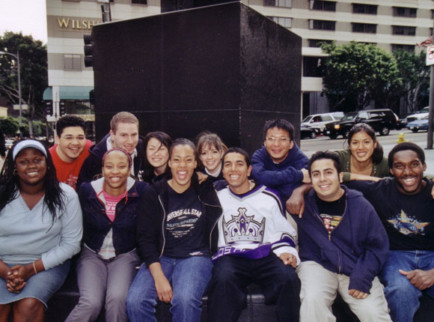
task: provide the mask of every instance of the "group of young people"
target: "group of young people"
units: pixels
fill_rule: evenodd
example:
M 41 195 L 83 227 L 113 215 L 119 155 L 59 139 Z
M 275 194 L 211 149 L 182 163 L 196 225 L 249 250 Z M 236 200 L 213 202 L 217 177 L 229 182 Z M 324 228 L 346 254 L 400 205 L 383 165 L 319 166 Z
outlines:
M 84 121 L 74 116 L 64 116 L 56 124 L 56 144 L 49 149 L 36 140 L 23 140 L 16 143 L 8 154 L 2 177 L 0 196 L 0 321 L 6 321 L 11 313 L 16 321 L 27 320 L 42 321 L 48 300 L 62 285 L 69 271 L 70 258 L 80 252 L 76 268 L 80 299 L 66 321 L 95 321 L 104 308 L 106 321 L 155 321 L 155 309 L 158 301 L 170 303 L 173 321 L 200 321 L 203 294 L 208 294 L 208 321 L 237 321 L 246 303 L 246 287 L 253 282 L 260 286 L 267 304 L 276 303 L 276 320 L 281 321 L 333 321 L 332 305 L 338 292 L 361 321 L 411 321 L 419 306 L 419 298 L 424 294 L 434 297 L 434 243 L 432 182 L 423 177 L 426 168 L 423 150 L 415 144 L 403 143 L 395 146 L 386 159 L 371 127 L 365 124 L 355 125 L 348 134 L 348 149 L 331 152 L 321 150 L 308 159 L 294 141 L 295 133 L 292 124 L 282 119 L 267 121 L 264 127 L 264 145 L 251 156 L 239 147 L 227 148 L 216 133 L 201 132 L 194 142 L 183 138 L 172 140 L 168 134 L 158 131 L 139 137 L 139 120 L 130 112 L 120 112 L 112 117 L 109 133 L 94 146 L 86 138 Z

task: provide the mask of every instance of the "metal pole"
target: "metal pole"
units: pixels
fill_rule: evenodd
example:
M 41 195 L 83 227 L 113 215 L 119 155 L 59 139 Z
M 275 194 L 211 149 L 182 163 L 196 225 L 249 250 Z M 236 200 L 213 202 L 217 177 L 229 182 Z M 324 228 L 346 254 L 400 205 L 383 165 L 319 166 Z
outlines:
M 18 82 L 19 100 L 19 131 L 21 134 L 22 120 L 22 100 L 21 85 L 20 64 L 19 51 L 17 51 L 17 58 L 18 76 Z
M 18 84 L 19 104 L 19 132 L 21 135 L 22 119 L 22 102 L 21 85 L 20 60 L 19 56 L 19 52 L 18 50 L 16 55 L 8 52 L 2 51 L 0 51 L 0 54 L 10 55 L 11 56 L 15 58 L 16 58 L 17 62 L 18 74 L 17 73 L 18 80 Z
M 430 105 L 429 111 L 428 122 L 427 143 L 427 149 L 432 149 L 433 147 L 433 124 L 434 94 L 434 65 L 431 65 L 430 74 L 430 86 L 429 107 Z

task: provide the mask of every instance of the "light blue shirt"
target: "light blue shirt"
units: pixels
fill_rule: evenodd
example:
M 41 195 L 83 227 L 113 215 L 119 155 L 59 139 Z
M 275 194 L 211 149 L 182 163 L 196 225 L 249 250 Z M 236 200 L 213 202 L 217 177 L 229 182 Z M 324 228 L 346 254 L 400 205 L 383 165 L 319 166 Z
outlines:
M 58 213 L 53 223 L 52 215 L 45 204 L 43 198 L 30 210 L 18 191 L 18 197 L 4 207 L 0 213 L 0 259 L 9 265 L 26 264 L 42 258 L 45 269 L 49 269 L 58 265 L 64 262 L 80 251 L 80 244 L 83 232 L 82 223 L 82 213 L 78 197 L 74 189 L 63 183 L 59 183 L 64 193 L 64 209 L 62 213 Z

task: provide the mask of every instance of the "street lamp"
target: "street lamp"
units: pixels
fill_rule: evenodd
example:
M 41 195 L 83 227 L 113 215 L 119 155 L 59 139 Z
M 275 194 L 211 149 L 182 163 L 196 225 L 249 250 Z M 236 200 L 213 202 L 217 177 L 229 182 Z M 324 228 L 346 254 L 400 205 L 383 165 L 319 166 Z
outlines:
M 19 102 L 19 131 L 21 134 L 22 120 L 22 113 L 21 86 L 20 64 L 19 53 L 19 51 L 18 50 L 16 55 L 8 52 L 2 51 L 0 51 L 0 55 L 9 55 L 13 57 L 17 60 L 18 78 L 18 82 Z

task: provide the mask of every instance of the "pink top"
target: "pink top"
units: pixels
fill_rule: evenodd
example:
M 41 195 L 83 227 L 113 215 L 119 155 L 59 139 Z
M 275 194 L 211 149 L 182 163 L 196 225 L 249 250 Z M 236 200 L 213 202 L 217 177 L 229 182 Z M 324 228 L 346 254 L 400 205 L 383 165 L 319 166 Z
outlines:
M 112 196 L 103 191 L 103 195 L 105 200 L 105 204 L 106 214 L 109 219 L 113 222 L 115 218 L 116 206 L 119 201 L 123 198 L 125 197 L 126 193 L 127 192 L 125 192 L 119 196 Z

